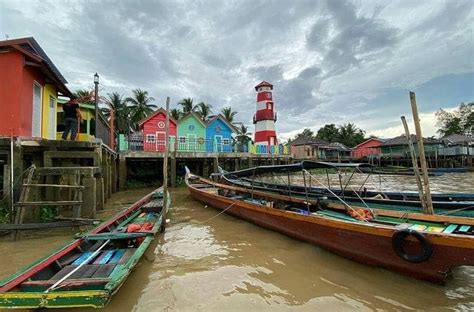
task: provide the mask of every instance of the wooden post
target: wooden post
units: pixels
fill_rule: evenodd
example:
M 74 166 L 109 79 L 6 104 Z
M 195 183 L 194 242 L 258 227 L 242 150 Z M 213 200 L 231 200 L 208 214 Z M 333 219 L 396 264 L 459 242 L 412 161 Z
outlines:
M 405 131 L 405 133 L 407 140 L 410 152 L 415 175 L 415 179 L 417 183 L 420 201 L 424 212 L 427 213 L 427 208 L 423 190 L 423 187 L 419 170 L 418 165 L 417 159 L 415 151 L 407 123 L 405 117 L 406 116 L 401 116 L 401 118 Z
M 165 142 L 165 152 L 163 164 L 163 202 L 167 204 L 168 197 L 167 192 L 168 194 L 168 167 L 169 145 L 169 113 L 169 107 L 170 97 L 167 97 L 166 102 L 166 121 L 165 125 L 166 129 Z
M 424 191 L 424 195 L 426 202 L 427 207 L 426 208 L 426 213 L 430 214 L 434 214 L 433 206 L 432 202 L 427 170 L 425 154 L 423 140 L 422 132 L 419 119 L 416 101 L 416 97 L 414 92 L 410 92 L 410 98 L 415 127 L 418 145 L 419 150 L 420 162 L 422 171 Z

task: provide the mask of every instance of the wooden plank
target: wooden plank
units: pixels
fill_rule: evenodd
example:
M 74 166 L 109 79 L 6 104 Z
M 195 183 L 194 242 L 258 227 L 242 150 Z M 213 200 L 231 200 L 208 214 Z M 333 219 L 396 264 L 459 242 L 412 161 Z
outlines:
M 65 257 L 58 261 L 61 266 L 66 266 L 70 264 L 79 258 L 82 254 L 80 253 L 75 253 L 77 254 L 72 254 Z
M 110 239 L 114 240 L 127 239 L 132 239 L 142 237 L 144 237 L 148 235 L 152 235 L 153 233 L 148 231 L 144 232 L 124 233 L 115 233 L 93 234 L 84 237 L 88 240 L 106 240 Z
M 100 265 L 97 270 L 92 276 L 91 278 L 106 278 L 109 276 L 116 266 L 116 264 L 106 264 L 104 265 Z
M 59 280 L 65 276 L 72 271 L 75 267 L 76 266 L 71 265 L 67 265 L 53 276 L 49 279 L 52 280 Z
M 26 202 L 20 202 L 13 204 L 16 206 L 20 206 L 18 207 L 25 206 L 58 206 L 71 205 L 75 205 L 82 204 L 82 201 L 44 201 L 32 202 L 28 202 L 24 201 Z
M 37 168 L 37 170 L 36 171 L 38 175 L 52 176 L 56 175 L 73 174 L 78 171 L 81 175 L 88 176 L 92 177 L 93 175 L 101 172 L 101 169 L 98 167 L 40 167 L 42 168 Z
M 66 227 L 77 226 L 91 224 L 91 222 L 81 221 L 77 220 L 79 221 L 62 221 L 42 223 L 35 223 L 13 224 L 0 224 L 0 231 L 26 230 L 39 229 L 57 228 Z
M 106 264 L 110 259 L 113 255 L 115 251 L 116 250 L 109 250 L 105 252 L 105 254 L 99 262 L 99 264 Z
M 80 265 L 90 257 L 93 253 L 94 252 L 90 252 L 86 251 L 88 252 L 83 253 L 79 258 L 75 260 L 75 261 L 71 264 L 76 266 Z
M 61 188 L 70 188 L 85 189 L 85 187 L 80 185 L 70 185 L 52 184 L 23 184 L 23 186 L 34 187 L 44 187 Z
M 75 286 L 80 287 L 78 286 L 93 285 L 100 285 L 105 284 L 109 282 L 109 278 L 89 278 L 85 279 L 68 279 L 64 281 L 63 286 L 64 287 L 71 286 Z M 57 281 L 53 280 L 38 280 L 36 281 L 26 281 L 21 284 L 23 286 L 41 286 L 48 287 L 53 285 Z
M 135 252 L 136 250 L 136 248 L 130 248 L 126 250 L 124 254 L 121 258 L 118 263 L 121 264 L 125 263 Z
M 450 224 L 448 227 L 447 226 L 443 232 L 444 233 L 449 234 L 455 231 L 455 229 L 460 225 L 456 224 Z
M 126 250 L 117 250 L 114 255 L 110 259 L 108 262 L 110 264 L 114 264 L 118 263 L 121 258 L 124 255 L 125 251 Z
M 68 279 L 80 279 L 89 278 L 96 272 L 99 267 L 99 265 L 85 265 L 79 269 L 71 275 Z

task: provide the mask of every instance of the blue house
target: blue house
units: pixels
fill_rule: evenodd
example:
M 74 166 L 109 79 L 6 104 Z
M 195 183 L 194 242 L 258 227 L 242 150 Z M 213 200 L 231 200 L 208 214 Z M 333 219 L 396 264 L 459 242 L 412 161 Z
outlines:
M 232 152 L 232 133 L 235 133 L 236 131 L 235 127 L 228 122 L 220 113 L 208 121 L 206 129 L 206 138 L 209 143 L 207 146 L 207 152 Z

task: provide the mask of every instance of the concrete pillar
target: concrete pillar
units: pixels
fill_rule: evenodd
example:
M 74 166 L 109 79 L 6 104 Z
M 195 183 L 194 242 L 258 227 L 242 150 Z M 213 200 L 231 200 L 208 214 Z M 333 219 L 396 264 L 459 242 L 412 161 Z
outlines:
M 254 166 L 253 163 L 253 159 L 254 158 L 250 157 L 248 159 L 248 168 L 250 168 Z
M 213 173 L 219 172 L 218 171 L 218 166 L 219 164 L 218 159 L 216 156 L 213 160 Z
M 82 183 L 85 188 L 82 195 L 83 204 L 82 207 L 82 213 L 83 217 L 95 218 L 96 212 L 96 179 L 93 177 L 87 177 L 83 178 Z
M 208 178 L 210 174 L 209 171 L 209 160 L 206 158 L 204 158 L 203 161 L 203 177 Z
M 100 177 L 101 178 L 96 178 L 96 210 L 102 210 L 104 207 L 105 202 L 104 189 L 104 178 Z
M 126 158 L 124 157 L 120 157 L 119 160 L 119 190 L 125 190 L 126 186 L 127 175 L 127 171 Z
M 234 159 L 234 171 L 240 170 L 240 160 L 241 159 L 238 158 Z
M 273 167 L 276 163 L 276 160 L 273 156 L 271 159 L 271 164 Z
M 171 185 L 172 187 L 176 187 L 176 178 L 177 180 L 176 173 L 176 158 L 172 157 L 171 159 L 170 172 Z

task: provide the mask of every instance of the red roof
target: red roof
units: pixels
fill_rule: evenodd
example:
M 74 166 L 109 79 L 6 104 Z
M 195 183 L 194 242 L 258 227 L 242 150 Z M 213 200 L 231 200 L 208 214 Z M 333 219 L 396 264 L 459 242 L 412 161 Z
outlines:
M 273 91 L 273 85 L 270 83 L 266 81 L 264 81 L 260 82 L 257 86 L 256 84 L 255 89 L 257 91 L 259 87 L 265 86 L 269 86 Z
M 160 113 L 163 113 L 166 117 L 166 110 L 162 108 L 160 108 L 145 118 L 140 121 L 139 123 L 139 127 L 140 129 L 143 125 L 145 123 L 152 118 Z M 173 122 L 174 124 L 178 124 L 177 123 L 175 119 L 171 117 L 171 114 L 169 117 L 170 122 Z
M 67 82 L 60 72 L 33 37 L 26 37 L 28 38 L 23 38 L 7 40 L 0 41 L 0 49 L 8 48 L 12 48 L 17 50 L 25 55 L 40 67 L 41 71 L 52 81 L 55 83 L 61 93 L 71 98 L 72 94 L 70 91 L 65 85 Z

